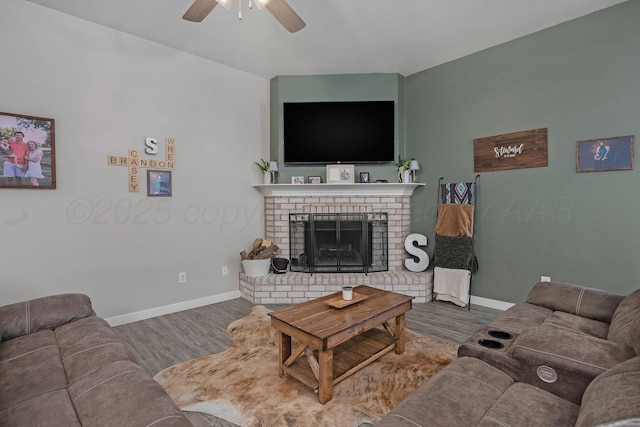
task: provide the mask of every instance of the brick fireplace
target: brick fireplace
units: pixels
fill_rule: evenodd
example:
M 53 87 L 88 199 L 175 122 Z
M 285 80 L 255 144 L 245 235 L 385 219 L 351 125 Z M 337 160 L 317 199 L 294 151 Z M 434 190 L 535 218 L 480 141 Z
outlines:
M 280 246 L 279 256 L 290 259 L 289 214 L 322 214 L 383 212 L 387 215 L 388 261 L 388 271 L 372 273 L 317 273 L 313 274 L 290 272 L 279 275 L 273 274 L 263 277 L 248 277 L 240 272 L 240 290 L 243 297 L 256 304 L 279 303 L 297 303 L 338 291 L 343 284 L 359 285 L 363 284 L 415 296 L 415 302 L 425 302 L 431 300 L 432 272 L 414 273 L 404 269 L 404 259 L 408 256 L 404 249 L 404 239 L 411 231 L 411 194 L 420 184 L 371 183 L 367 184 L 283 184 L 259 185 L 255 187 L 264 197 L 265 223 L 265 238 L 273 241 Z

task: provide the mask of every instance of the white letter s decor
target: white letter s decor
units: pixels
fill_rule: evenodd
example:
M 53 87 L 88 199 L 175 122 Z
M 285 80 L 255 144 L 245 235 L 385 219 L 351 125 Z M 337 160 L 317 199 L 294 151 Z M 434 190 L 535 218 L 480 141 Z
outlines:
M 412 258 L 405 259 L 405 266 L 409 271 L 416 272 L 421 272 L 427 269 L 430 261 L 427 253 L 423 250 L 415 246 L 414 242 L 421 246 L 427 246 L 427 237 L 424 235 L 415 233 L 407 236 L 404 243 L 405 250 L 411 255 L 419 259 L 417 261 Z

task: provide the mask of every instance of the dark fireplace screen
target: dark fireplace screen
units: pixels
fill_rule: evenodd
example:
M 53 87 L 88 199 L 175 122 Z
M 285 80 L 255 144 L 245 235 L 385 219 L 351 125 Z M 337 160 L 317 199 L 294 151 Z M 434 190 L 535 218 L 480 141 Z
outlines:
M 289 218 L 291 271 L 314 273 L 315 272 L 358 272 L 363 273 L 384 271 L 388 270 L 388 246 L 387 213 L 334 213 L 298 214 L 292 213 Z

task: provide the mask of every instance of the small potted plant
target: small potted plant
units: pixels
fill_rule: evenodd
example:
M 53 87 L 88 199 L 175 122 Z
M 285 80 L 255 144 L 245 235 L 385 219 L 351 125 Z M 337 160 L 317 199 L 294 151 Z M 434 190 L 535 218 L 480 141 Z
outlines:
M 407 183 L 411 183 L 412 181 L 411 173 L 410 166 L 411 168 L 411 163 L 413 159 L 402 159 L 399 154 L 397 166 L 398 168 L 398 178 L 400 182 Z
M 271 171 L 270 162 L 265 160 L 261 158 L 259 162 L 254 162 L 259 168 L 263 173 L 264 180 L 264 184 L 271 184 L 272 179 L 271 178 Z

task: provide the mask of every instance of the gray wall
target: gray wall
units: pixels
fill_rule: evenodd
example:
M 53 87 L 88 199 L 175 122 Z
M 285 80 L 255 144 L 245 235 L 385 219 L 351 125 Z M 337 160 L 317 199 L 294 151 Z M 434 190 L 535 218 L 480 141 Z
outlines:
M 284 166 L 282 127 L 282 106 L 284 102 L 360 101 L 377 100 L 391 100 L 396 102 L 397 112 L 396 153 L 401 153 L 404 157 L 404 93 L 403 89 L 404 77 L 398 74 L 356 74 L 348 75 L 277 76 L 271 80 L 271 135 L 271 159 L 279 159 L 279 170 L 278 183 L 291 183 L 291 176 L 302 176 L 317 175 L 322 176 L 324 183 L 326 170 L 324 166 Z M 372 180 L 379 179 L 387 179 L 391 182 L 397 182 L 397 173 L 394 165 L 355 165 L 355 177 L 362 171 L 370 172 Z
M 640 285 L 640 170 L 591 173 L 575 173 L 576 141 L 596 138 L 639 134 L 640 92 L 640 27 L 636 24 L 640 11 L 640 1 L 631 1 L 608 9 L 410 76 L 406 78 L 406 129 L 407 151 L 421 162 L 420 180 L 428 184 L 414 196 L 413 232 L 425 232 L 433 241 L 437 183 L 440 176 L 451 182 L 471 180 L 475 177 L 473 162 L 473 139 L 548 126 L 548 167 L 483 173 L 480 178 L 477 247 L 480 269 L 471 293 L 487 298 L 515 302 L 523 300 L 531 286 L 543 275 L 550 275 L 553 280 L 573 282 L 626 294 Z
M 0 229 L 2 234 L 0 305 L 60 292 L 85 292 L 91 297 L 99 314 L 106 317 L 119 316 L 238 292 L 239 251 L 249 248 L 255 238 L 263 233 L 262 196 L 252 187 L 261 177 L 252 162 L 268 149 L 268 80 L 260 78 L 21 0 L 1 0 L 0 5 L 0 36 L 2 52 L 0 111 L 56 119 L 57 190 L 1 189 Z M 146 171 L 141 176 L 142 192 L 128 193 L 127 168 L 107 165 L 107 155 L 127 155 L 129 148 L 143 152 L 145 137 L 158 137 L 163 158 L 165 137 L 175 137 L 176 168 L 173 172 L 173 198 L 148 198 L 146 194 Z M 178 284 L 178 272 L 187 271 L 187 283 Z M 229 266 L 229 276 L 221 276 L 221 266 Z

